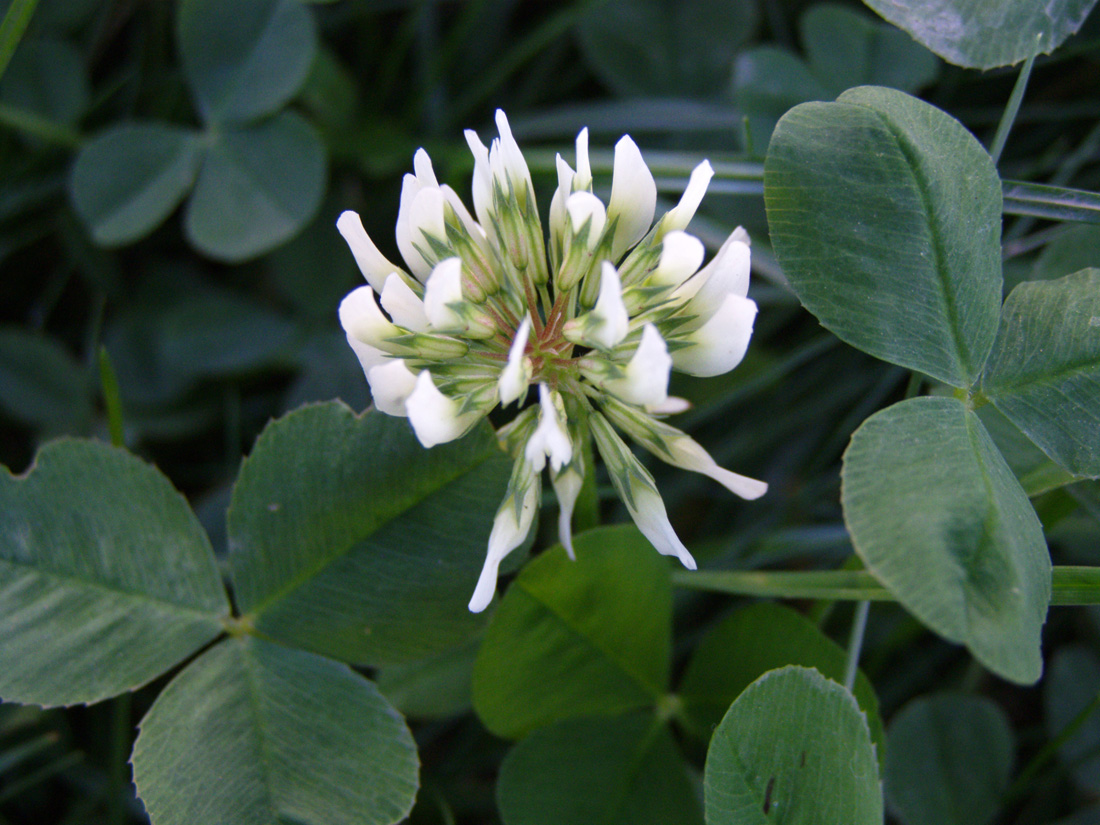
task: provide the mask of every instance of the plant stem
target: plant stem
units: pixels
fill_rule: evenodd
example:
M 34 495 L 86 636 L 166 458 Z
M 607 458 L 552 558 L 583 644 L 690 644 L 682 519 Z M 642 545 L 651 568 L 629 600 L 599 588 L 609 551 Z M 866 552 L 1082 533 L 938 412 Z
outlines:
M 126 821 L 126 785 L 128 784 L 127 765 L 130 746 L 131 724 L 131 693 L 123 693 L 113 700 L 111 709 L 112 717 L 111 749 L 106 802 L 106 825 L 123 825 Z
M 124 430 L 119 387 L 116 375 L 105 347 L 101 347 L 99 351 L 99 366 L 101 385 L 107 415 L 111 444 L 121 448 L 124 444 Z
M 853 619 L 848 646 L 844 680 L 844 686 L 849 692 L 853 690 L 858 670 L 858 666 L 870 605 L 869 601 L 864 600 L 857 603 Z
M 1032 54 L 1024 63 L 996 131 L 990 153 L 995 166 L 998 162 L 1020 107 L 1029 79 L 1036 55 Z
M 55 144 L 68 149 L 78 149 L 82 141 L 80 134 L 70 127 L 44 118 L 34 113 L 0 104 L 0 124 L 48 143 Z
M 0 76 L 3 75 L 25 31 L 37 4 L 38 0 L 13 0 L 0 24 Z
M 673 573 L 673 584 L 684 588 L 761 598 L 824 599 L 856 601 L 897 601 L 895 597 L 868 571 L 827 570 L 823 571 L 678 571 Z M 1056 566 L 1053 570 L 1052 606 L 1079 606 L 1100 604 L 1100 567 Z

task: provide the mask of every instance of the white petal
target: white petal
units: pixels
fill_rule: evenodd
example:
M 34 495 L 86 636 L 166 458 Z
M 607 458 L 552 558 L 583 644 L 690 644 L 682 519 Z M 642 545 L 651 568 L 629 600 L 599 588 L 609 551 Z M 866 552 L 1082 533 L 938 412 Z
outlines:
M 442 185 L 440 189 L 446 204 L 452 208 L 473 240 L 481 246 L 487 239 L 486 233 L 480 224 L 476 221 L 458 195 L 449 185 Z
M 414 154 L 414 171 L 417 179 L 422 187 L 438 188 L 439 184 L 435 175 L 429 155 L 423 148 L 419 148 Z
M 728 293 L 719 308 L 701 327 L 690 334 L 691 345 L 677 350 L 672 354 L 672 362 L 679 371 L 698 376 L 712 376 L 722 374 L 732 369 L 742 360 L 751 338 L 757 307 L 753 300 Z
M 658 406 L 666 400 L 669 375 L 673 360 L 669 355 L 666 344 L 654 324 L 645 324 L 640 344 L 625 369 L 626 377 L 610 379 L 604 382 L 604 387 L 615 395 L 627 402 L 644 406 Z
M 767 491 L 768 485 L 764 482 L 734 473 L 719 466 L 704 448 L 687 435 L 672 440 L 668 445 L 672 457 L 669 463 L 687 470 L 700 473 L 714 479 L 736 495 L 748 500 L 757 499 Z
M 571 193 L 574 172 L 565 160 L 558 154 L 555 159 L 558 178 L 558 185 L 552 198 L 549 213 L 550 234 L 556 243 L 562 243 L 565 227 L 565 203 Z
M 465 327 L 464 322 L 447 304 L 462 302 L 461 279 L 461 259 L 456 257 L 443 260 L 432 270 L 425 287 L 424 307 L 427 318 L 436 330 L 447 331 Z
M 586 191 L 580 191 L 569 196 L 564 204 L 569 217 L 573 234 L 577 235 L 586 222 L 590 221 L 586 247 L 590 252 L 594 250 L 603 235 L 607 220 L 606 212 L 603 202 L 596 196 Z
M 744 239 L 747 234 L 739 227 L 727 239 L 712 260 L 693 277 L 686 281 L 673 293 L 673 298 L 690 299 L 688 312 L 708 317 L 719 304 L 726 293 L 731 293 L 743 297 L 747 295 L 751 268 L 751 249 Z
M 474 130 L 466 130 L 464 134 L 468 145 L 474 157 L 474 167 L 472 185 L 472 196 L 475 214 L 483 227 L 488 227 L 492 217 L 492 184 L 489 160 L 489 152 Z
M 512 134 L 506 115 L 502 110 L 498 109 L 495 114 L 495 119 L 500 136 L 500 156 L 501 162 L 521 206 L 526 206 L 527 192 L 533 193 L 533 187 L 529 170 L 522 153 Z
M 591 186 L 592 176 L 589 155 L 588 128 L 584 127 L 578 134 L 576 141 L 576 163 L 577 169 L 574 190 L 586 190 Z
M 623 340 L 628 332 L 629 318 L 622 296 L 622 288 L 620 279 L 616 269 L 611 263 L 604 261 L 602 267 L 600 289 L 596 304 L 591 313 L 593 319 L 599 322 L 589 336 L 591 340 L 606 349 L 610 349 Z
M 668 212 L 662 219 L 662 226 L 665 232 L 673 230 L 683 230 L 688 226 L 700 203 L 715 172 L 708 160 L 704 160 L 692 172 L 687 186 L 678 205 Z
M 629 136 L 623 136 L 616 145 L 614 159 L 612 189 L 607 211 L 609 221 L 618 219 L 612 246 L 612 259 L 617 260 L 644 236 L 652 224 L 656 201 L 656 184 L 636 145 Z
M 404 361 L 400 359 L 388 359 L 386 363 L 372 368 L 367 375 L 375 408 L 389 415 L 405 417 L 407 413 L 405 407 L 406 400 L 415 388 L 417 376 L 409 370 Z
M 571 519 L 584 479 L 579 473 L 568 470 L 563 473 L 551 473 L 551 479 L 559 504 L 559 519 L 558 523 L 559 539 L 563 545 L 570 559 L 575 559 L 571 529 Z
M 528 440 L 525 450 L 525 458 L 537 472 L 545 469 L 547 456 L 554 471 L 558 472 L 572 460 L 572 447 L 569 437 L 566 433 L 548 387 L 545 383 L 539 383 L 540 405 L 540 418 L 538 426 Z
M 425 313 L 424 303 L 395 272 L 386 279 L 380 298 L 383 308 L 389 313 L 395 324 L 415 332 L 426 332 L 429 327 L 428 318 Z
M 642 533 L 662 555 L 675 555 L 687 569 L 696 570 L 696 562 L 676 534 L 668 518 L 666 510 L 660 495 L 654 489 L 642 484 L 632 484 L 633 507 L 629 500 L 624 501 L 632 518 Z
M 423 188 L 415 197 L 411 204 L 409 214 L 409 222 L 412 242 L 419 245 L 426 252 L 430 252 L 426 240 L 421 239 L 420 235 L 431 236 L 442 241 L 446 242 L 446 231 L 444 207 L 445 200 L 441 188 Z
M 516 336 L 509 350 L 508 360 L 498 380 L 498 387 L 501 405 L 504 406 L 514 401 L 522 398 L 526 391 L 531 375 L 531 365 L 524 353 L 527 343 L 531 326 L 529 316 L 525 316 L 516 332 Z
M 428 370 L 424 370 L 418 375 L 415 387 L 406 400 L 406 412 L 416 435 L 421 444 L 427 448 L 454 440 L 464 434 L 481 415 L 478 411 L 460 413 L 460 403 L 444 395 L 436 386 Z
M 337 221 L 337 228 L 349 246 L 362 273 L 371 287 L 377 291 L 381 290 L 388 275 L 400 269 L 381 254 L 364 229 L 360 216 L 353 211 L 348 210 L 342 213 Z
M 431 267 L 415 247 L 413 243 L 422 244 L 422 240 L 418 231 L 414 233 L 416 227 L 411 220 L 412 204 L 424 189 L 415 175 L 406 174 L 403 179 L 403 183 L 395 232 L 398 249 L 410 270 L 417 279 L 422 281 L 430 273 Z
M 673 396 L 667 396 L 664 402 L 657 404 L 646 406 L 646 412 L 655 415 L 672 415 L 685 412 L 693 407 L 691 402 L 681 397 Z
M 523 543 L 530 530 L 537 507 L 540 488 L 537 478 L 528 482 L 517 521 L 514 505 L 510 498 L 505 500 L 495 517 L 490 537 L 486 558 L 474 592 L 468 606 L 470 611 L 476 613 L 483 611 L 491 601 L 495 592 L 498 569 L 501 562 L 510 552 Z
M 665 234 L 662 240 L 661 252 L 657 268 L 649 278 L 651 284 L 661 286 L 678 286 L 697 271 L 705 255 L 705 249 L 701 241 L 694 236 L 679 230 L 674 230 Z
M 401 334 L 400 330 L 391 323 L 382 313 L 375 299 L 374 292 L 368 285 L 355 289 L 345 297 L 339 306 L 339 318 L 342 326 L 348 336 L 380 350 L 385 339 Z
M 358 340 L 350 334 L 347 334 L 347 340 L 356 355 L 365 374 L 369 378 L 369 372 L 372 368 L 386 363 L 390 360 L 385 352 L 377 348 Z

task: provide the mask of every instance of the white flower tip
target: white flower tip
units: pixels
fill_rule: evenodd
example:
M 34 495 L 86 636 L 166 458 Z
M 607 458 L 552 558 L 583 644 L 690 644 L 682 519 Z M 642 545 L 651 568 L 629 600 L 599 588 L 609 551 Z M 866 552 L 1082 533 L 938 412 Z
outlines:
M 430 187 L 437 187 L 438 184 L 430 158 L 426 150 L 422 148 L 418 148 L 414 155 L 414 171 L 417 179 L 421 186 Z
M 697 564 L 690 552 L 683 548 L 681 552 L 678 552 L 677 557 L 685 568 L 689 570 L 697 570 Z
M 474 592 L 468 605 L 469 612 L 480 613 L 490 604 L 495 594 L 498 573 L 499 561 L 486 558 Z
M 559 514 L 559 539 L 563 546 L 570 560 L 575 561 L 576 557 L 572 541 L 571 522 L 571 511 L 567 511 L 563 508 Z
M 673 415 L 685 412 L 692 408 L 691 402 L 684 398 L 675 396 L 667 396 L 663 402 L 646 406 L 646 412 L 652 415 Z
M 734 492 L 738 495 L 747 500 L 754 500 L 763 496 L 768 491 L 768 483 L 746 477 L 740 476 L 739 490 Z
M 360 215 L 352 210 L 346 210 L 339 217 L 335 225 L 350 249 L 361 272 L 372 288 L 380 291 L 387 275 L 397 269 L 379 251 L 365 230 Z
M 339 232 L 347 239 L 350 234 L 365 233 L 361 218 L 359 214 L 352 210 L 345 210 L 338 218 L 336 224 Z
M 616 217 L 618 221 L 612 247 L 612 257 L 616 260 L 643 237 L 652 223 L 656 204 L 656 183 L 637 146 L 629 136 L 623 136 L 615 146 L 612 187 L 608 210 L 609 221 Z

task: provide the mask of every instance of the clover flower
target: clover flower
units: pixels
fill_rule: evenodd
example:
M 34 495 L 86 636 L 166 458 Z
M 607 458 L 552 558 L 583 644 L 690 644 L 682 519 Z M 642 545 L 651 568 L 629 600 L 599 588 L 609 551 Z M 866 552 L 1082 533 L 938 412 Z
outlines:
M 661 419 L 688 406 L 667 392 L 670 368 L 701 377 L 726 373 L 740 362 L 748 345 L 757 308 L 747 296 L 750 265 L 749 236 L 738 227 L 705 267 L 703 243 L 685 231 L 714 173 L 706 160 L 694 170 L 678 205 L 653 224 L 657 188 L 636 144 L 626 135 L 615 146 L 611 195 L 606 205 L 593 192 L 586 129 L 577 136 L 575 170 L 559 155 L 556 159 L 558 184 L 549 209 L 549 244 L 545 240 L 530 173 L 502 110 L 496 112 L 499 137 L 487 148 L 473 130 L 464 133 L 474 158 L 472 216 L 452 188 L 439 184 L 425 150 L 414 155 L 414 173 L 405 175 L 396 230 L 403 268 L 382 256 L 354 212 L 343 212 L 337 223 L 368 283 L 347 295 L 339 309 L 341 323 L 366 375 L 378 410 L 407 418 L 425 448 L 461 437 L 498 405 L 523 405 L 534 387 L 537 399 L 497 432 L 501 444 L 515 458 L 510 482 L 493 524 L 484 565 L 469 607 L 481 612 L 494 596 L 499 563 L 528 535 L 540 500 L 542 472 L 546 469 L 560 504 L 559 537 L 572 558 L 571 516 L 584 479 L 586 444 L 592 438 L 616 489 L 640 530 L 661 554 L 674 555 L 690 570 L 696 563 L 673 529 L 652 477 L 617 432 L 621 431 L 664 462 L 709 476 L 743 499 L 754 499 L 765 493 L 767 484 L 721 469 L 698 443 Z

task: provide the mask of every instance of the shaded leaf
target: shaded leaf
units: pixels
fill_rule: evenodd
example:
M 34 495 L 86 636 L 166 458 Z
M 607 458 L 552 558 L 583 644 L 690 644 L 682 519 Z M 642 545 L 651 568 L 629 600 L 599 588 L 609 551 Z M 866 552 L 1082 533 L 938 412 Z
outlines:
M 1100 690 L 1100 661 L 1092 650 L 1082 645 L 1071 645 L 1058 650 L 1051 663 L 1048 676 L 1044 681 L 1043 702 L 1047 734 L 1052 739 L 1062 733 L 1086 707 L 1095 700 Z M 1100 791 L 1100 715 L 1094 710 L 1084 723 L 1059 749 L 1059 758 L 1070 769 L 1075 780 L 1082 788 L 1092 792 Z
M 74 164 L 70 185 L 74 206 L 96 242 L 105 246 L 123 245 L 142 238 L 162 223 L 192 187 L 202 159 L 202 151 L 197 134 L 156 122 L 115 126 L 98 135 L 82 148 Z
M 0 327 L 0 406 L 8 415 L 30 425 L 54 431 L 84 431 L 88 426 L 92 416 L 91 389 L 87 370 L 77 363 L 62 346 L 52 339 L 11 327 Z
M 856 431 L 845 454 L 842 473 L 842 504 L 855 548 L 871 572 L 921 621 L 948 640 L 965 644 L 978 660 L 1005 679 L 1030 684 L 1041 674 L 1040 633 L 1051 595 L 1051 568 L 1041 526 L 1025 494 L 974 413 L 954 398 L 923 397 L 904 401 L 873 415 Z
M 737 47 L 753 37 L 759 17 L 756 3 L 748 0 L 633 0 L 596 6 L 578 25 L 580 43 L 586 59 L 597 75 L 620 94 L 679 96 L 687 95 L 715 96 L 725 89 Z
M 202 655 L 167 686 L 143 720 L 132 758 L 135 782 L 154 825 L 279 825 L 389 825 L 403 819 L 412 806 L 418 784 L 418 763 L 414 741 L 404 722 L 370 682 L 340 663 L 249 637 L 226 640 Z
M 635 713 L 607 719 L 579 719 L 562 721 L 538 731 L 516 745 L 502 763 L 497 788 L 498 802 L 504 825 L 591 825 L 701 825 L 703 817 L 694 789 L 687 776 L 684 762 L 665 727 L 649 713 Z
M 381 669 L 376 676 L 379 689 L 394 706 L 407 716 L 421 718 L 434 718 L 454 716 L 472 709 L 471 684 L 472 671 L 480 640 L 475 640 L 417 661 L 394 665 Z
M 80 53 L 67 41 L 50 38 L 28 38 L 20 44 L 0 83 L 0 99 L 16 108 L 31 112 L 52 121 L 71 124 L 79 120 L 88 108 L 91 93 L 87 71 Z
M 738 610 L 710 629 L 696 647 L 678 690 L 688 713 L 699 730 L 709 732 L 718 724 L 732 702 L 750 684 L 766 672 L 788 665 L 812 667 L 834 682 L 843 682 L 846 664 L 846 653 L 805 617 L 791 609 L 775 603 L 761 602 Z M 885 739 L 874 689 L 864 674 L 859 672 L 853 694 L 867 718 L 872 740 L 881 751 Z
M 893 26 L 883 24 L 847 6 L 826 2 L 810 6 L 799 20 L 801 39 L 807 55 L 807 59 L 815 74 L 835 95 L 858 85 L 874 85 L 885 86 L 907 92 L 915 92 L 936 80 L 939 64 L 935 56 Z
M 1100 269 L 1087 269 L 1054 281 L 1026 282 L 1017 286 L 1004 304 L 1001 328 L 983 378 L 983 390 L 997 407 L 1054 460 L 1075 475 L 1100 477 Z
M 898 91 L 864 86 L 845 93 L 834 103 L 805 103 L 788 112 L 775 129 L 765 165 L 765 198 L 774 250 L 801 302 L 829 329 L 850 344 L 880 358 L 925 373 L 956 386 L 968 386 L 976 379 L 996 335 L 1001 289 L 1001 183 L 991 160 L 974 137 L 946 113 Z
M 304 407 L 270 424 L 259 437 L 235 484 L 229 515 L 230 559 L 238 609 L 268 638 L 359 664 L 382 665 L 415 660 L 464 642 L 482 626 L 484 620 L 466 608 L 482 565 L 493 517 L 505 490 L 511 464 L 486 425 L 460 440 L 427 450 L 420 446 L 407 422 L 372 410 L 358 417 L 342 404 L 335 402 Z
M 852 696 L 839 685 L 824 678 L 816 670 L 791 666 L 767 673 L 749 686 L 731 706 L 712 738 L 705 767 L 706 822 L 710 825 L 835 825 L 882 825 L 883 812 L 877 762 L 864 716 Z
M 311 13 L 298 0 L 236 0 L 232 4 L 214 0 L 181 0 L 177 14 L 177 37 L 184 70 L 200 112 L 205 120 L 217 122 L 248 122 L 277 111 L 292 98 L 306 80 L 317 45 L 315 26 Z
M 95 441 L 56 441 L 41 449 L 30 472 L 22 478 L 0 473 L 0 616 L 4 617 L 0 641 L 0 698 L 45 706 L 94 702 L 136 688 L 157 677 L 218 635 L 229 609 L 208 540 L 185 501 L 160 472 L 122 450 Z
M 576 561 L 571 561 L 559 545 L 530 561 L 509 587 L 486 632 L 474 669 L 473 696 L 475 709 L 489 730 L 512 739 L 557 720 L 579 716 L 611 714 L 654 705 L 667 686 L 671 638 L 671 586 L 666 561 L 632 525 L 591 530 L 575 538 Z
M 995 4 L 982 0 L 863 0 L 867 5 L 887 20 L 904 30 L 947 61 L 963 67 L 985 69 L 1016 63 L 1036 54 L 1049 54 L 1080 28 L 1097 0 L 1053 0 L 1039 4 L 1031 0 L 999 0 Z
M 315 130 L 294 112 L 284 112 L 256 126 L 219 132 L 209 145 L 185 218 L 185 227 L 189 240 L 201 251 L 219 260 L 238 263 L 269 251 L 294 235 L 312 218 L 320 203 L 326 179 L 326 160 L 324 148 Z M 296 0 L 285 0 L 296 5 Z
M 1013 733 L 1005 714 L 996 704 L 984 697 L 958 694 L 937 694 L 918 698 L 901 710 L 892 721 L 888 732 L 890 748 L 887 755 L 884 781 L 886 796 L 892 810 L 905 825 L 987 825 L 997 814 L 1011 777 L 1015 745 Z

